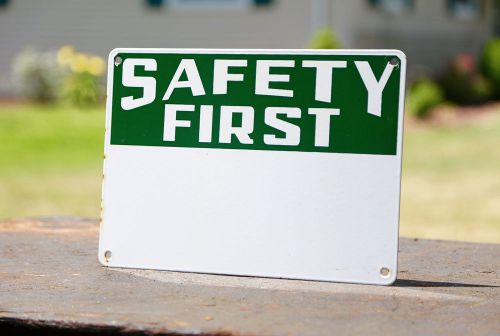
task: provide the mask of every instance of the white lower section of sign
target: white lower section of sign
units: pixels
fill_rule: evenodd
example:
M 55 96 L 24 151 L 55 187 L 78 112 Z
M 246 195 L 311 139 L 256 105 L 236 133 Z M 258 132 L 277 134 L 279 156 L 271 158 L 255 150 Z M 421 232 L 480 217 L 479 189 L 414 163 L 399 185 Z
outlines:
M 108 144 L 106 150 L 105 175 L 103 187 L 103 209 L 99 253 L 100 262 L 108 266 L 145 268 L 182 271 L 381 284 L 390 284 L 395 280 L 397 267 L 400 168 L 401 156 L 272 151 L 120 146 Z

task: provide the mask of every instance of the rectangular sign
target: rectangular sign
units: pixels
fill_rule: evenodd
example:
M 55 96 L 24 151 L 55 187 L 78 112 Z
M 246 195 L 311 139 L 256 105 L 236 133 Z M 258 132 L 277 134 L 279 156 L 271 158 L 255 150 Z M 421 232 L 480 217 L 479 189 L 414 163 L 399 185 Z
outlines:
M 98 259 L 106 266 L 143 268 L 182 271 L 381 284 L 389 284 L 396 280 L 404 93 L 406 60 L 402 52 L 394 50 L 241 50 L 179 49 L 114 49 L 109 58 L 102 220 Z

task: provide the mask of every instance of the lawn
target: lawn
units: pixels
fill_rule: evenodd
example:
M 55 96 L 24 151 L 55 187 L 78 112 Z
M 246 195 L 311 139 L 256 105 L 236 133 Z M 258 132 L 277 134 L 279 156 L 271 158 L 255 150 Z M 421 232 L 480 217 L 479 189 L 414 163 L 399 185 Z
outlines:
M 4 104 L 0 106 L 0 177 L 0 218 L 25 216 L 74 215 L 98 217 L 100 209 L 100 187 L 102 172 L 104 121 L 104 108 L 98 108 L 84 111 L 62 107 Z
M 410 127 L 405 133 L 403 160 L 403 169 L 401 211 L 401 234 L 406 236 L 500 243 L 500 109 L 497 104 L 497 111 L 479 120 L 473 120 L 459 126 L 435 127 Z
M 500 111 L 480 120 L 452 126 L 413 126 L 408 128 L 405 133 L 401 214 L 401 235 L 414 237 L 492 242 L 500 243 Z M 100 209 L 100 188 L 102 171 L 104 121 L 104 107 L 84 111 L 60 106 L 39 106 L 2 103 L 0 107 L 0 204 L 0 218 L 30 216 L 74 215 L 98 218 Z

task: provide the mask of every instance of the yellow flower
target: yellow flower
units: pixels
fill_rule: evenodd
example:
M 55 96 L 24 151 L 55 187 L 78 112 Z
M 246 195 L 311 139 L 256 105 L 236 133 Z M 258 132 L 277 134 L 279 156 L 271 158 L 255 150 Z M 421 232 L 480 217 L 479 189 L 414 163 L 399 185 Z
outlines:
M 87 72 L 88 68 L 89 59 L 87 55 L 79 53 L 74 57 L 72 62 L 71 65 L 71 69 L 73 72 L 80 73 Z
M 69 45 L 65 45 L 58 50 L 57 57 L 58 63 L 61 65 L 68 65 L 72 63 L 72 60 L 75 54 L 75 51 L 73 47 Z
M 105 69 L 105 64 L 104 60 L 100 57 L 96 56 L 93 56 L 89 58 L 88 65 L 88 69 L 89 73 L 95 76 L 99 76 L 103 74 Z

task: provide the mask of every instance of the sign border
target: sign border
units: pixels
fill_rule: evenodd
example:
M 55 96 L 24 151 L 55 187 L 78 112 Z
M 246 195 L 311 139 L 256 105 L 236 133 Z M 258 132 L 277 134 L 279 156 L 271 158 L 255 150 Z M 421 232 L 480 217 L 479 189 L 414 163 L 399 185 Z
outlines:
M 400 158 L 397 172 L 395 172 L 399 179 L 397 184 L 398 206 L 395 220 L 397 224 L 398 237 L 399 237 L 402 169 L 404 121 L 405 97 L 406 69 L 407 63 L 406 56 L 402 51 L 395 49 L 222 49 L 218 48 L 214 49 L 208 48 L 118 48 L 112 49 L 108 56 L 107 89 L 104 146 L 103 175 L 101 194 L 100 231 L 99 242 L 98 260 L 103 266 L 112 267 L 108 264 L 104 255 L 106 253 L 103 247 L 103 240 L 102 230 L 104 225 L 105 199 L 106 161 L 106 156 L 110 146 L 114 146 L 110 143 L 111 137 L 111 118 L 112 112 L 115 57 L 122 53 L 155 54 L 166 54 L 170 53 L 181 54 L 233 54 L 282 55 L 318 55 L 373 56 L 394 56 L 399 59 L 400 75 L 399 100 L 398 113 L 396 155 L 395 156 Z M 397 276 L 398 260 L 399 238 L 398 238 L 394 247 L 396 255 L 395 265 L 395 269 L 390 271 L 389 276 L 380 278 L 379 282 L 373 282 L 351 281 L 354 283 L 384 285 L 391 285 L 395 281 Z

